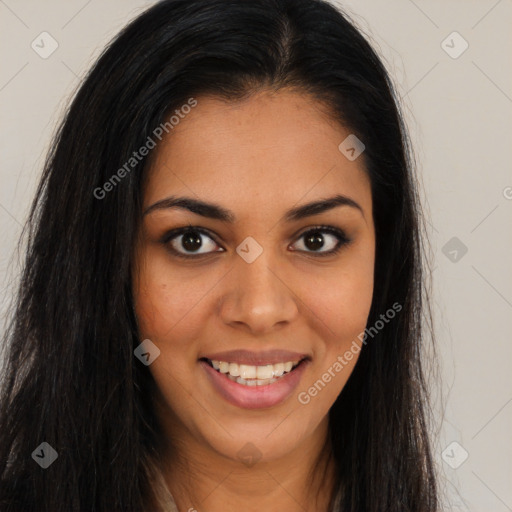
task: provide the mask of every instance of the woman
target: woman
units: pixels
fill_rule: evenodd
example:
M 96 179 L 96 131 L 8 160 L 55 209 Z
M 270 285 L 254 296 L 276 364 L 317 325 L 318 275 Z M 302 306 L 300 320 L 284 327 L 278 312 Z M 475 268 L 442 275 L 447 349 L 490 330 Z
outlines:
M 0 502 L 4 511 L 220 510 L 359 511 L 431 512 L 438 509 L 437 487 L 429 440 L 428 395 L 420 353 L 424 337 L 421 319 L 425 311 L 421 213 L 407 135 L 391 82 L 376 53 L 343 13 L 321 0 L 163 0 L 137 18 L 116 37 L 96 63 L 73 100 L 52 147 L 28 222 L 28 252 L 18 300 L 8 335 L 0 418 Z

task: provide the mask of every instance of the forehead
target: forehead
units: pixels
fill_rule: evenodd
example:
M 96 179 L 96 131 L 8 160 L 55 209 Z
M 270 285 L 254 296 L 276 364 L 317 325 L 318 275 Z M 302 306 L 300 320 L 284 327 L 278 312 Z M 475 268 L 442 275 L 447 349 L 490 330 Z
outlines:
M 364 168 L 363 157 L 350 162 L 337 147 L 352 132 L 329 118 L 315 100 L 304 94 L 280 91 L 275 93 L 260 92 L 241 102 L 229 103 L 215 97 L 207 96 L 196 97 L 197 105 L 179 121 L 157 147 L 149 172 L 144 201 L 145 207 L 171 194 L 195 195 L 227 204 L 232 208 L 243 210 L 244 205 L 255 207 L 264 206 L 268 211 L 285 202 L 288 206 L 300 201 L 339 192 L 349 196 L 369 209 L 371 205 L 370 183 Z

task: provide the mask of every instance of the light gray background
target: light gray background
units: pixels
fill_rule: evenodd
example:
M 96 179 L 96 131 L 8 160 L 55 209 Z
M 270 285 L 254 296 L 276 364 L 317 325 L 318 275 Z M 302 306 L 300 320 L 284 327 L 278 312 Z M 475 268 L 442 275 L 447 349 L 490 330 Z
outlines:
M 512 113 L 512 0 L 391 0 L 348 0 L 341 3 L 379 51 L 399 87 L 422 179 L 421 190 L 429 220 L 434 259 L 433 274 L 436 332 L 441 360 L 441 390 L 436 400 L 439 434 L 433 439 L 437 469 L 444 480 L 445 510 L 459 511 L 498 512 L 512 511 L 512 380 L 510 368 L 512 360 L 512 229 L 512 176 L 510 160 Z M 0 307 L 4 319 L 20 264 L 14 252 L 55 126 L 82 77 L 107 42 L 132 18 L 154 2 L 130 0 L 0 0 L 1 71 L 0 78 L 1 137 L 0 198 Z M 54 53 L 44 60 L 30 47 L 43 31 L 49 32 L 59 45 Z M 453 59 L 466 40 L 468 50 Z

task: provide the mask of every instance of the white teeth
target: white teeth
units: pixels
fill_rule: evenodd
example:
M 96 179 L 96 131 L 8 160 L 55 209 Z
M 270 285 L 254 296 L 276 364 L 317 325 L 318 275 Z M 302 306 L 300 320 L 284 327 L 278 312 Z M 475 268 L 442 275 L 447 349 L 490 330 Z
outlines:
M 235 363 L 231 363 L 230 366 L 238 367 L 239 373 L 237 374 L 241 377 L 245 379 L 255 379 L 257 370 L 256 366 L 243 365 L 239 365 Z
M 283 363 L 279 363 L 272 366 L 274 366 L 274 376 L 279 376 L 283 375 L 284 371 L 284 365 Z
M 257 368 L 256 375 L 257 379 L 263 380 L 264 379 L 269 379 L 273 377 L 273 365 L 268 365 L 264 366 L 258 366 Z
M 242 385 L 251 386 L 259 386 L 271 384 L 277 381 L 277 378 L 266 379 L 260 380 L 261 379 L 246 380 L 240 377 L 234 377 L 229 374 L 226 375 L 229 379 Z
M 240 371 L 239 366 L 235 363 L 230 363 L 229 366 L 229 374 L 235 377 L 241 376 L 240 375 Z
M 228 378 L 240 384 L 248 386 L 257 386 L 271 384 L 298 365 L 299 361 L 291 361 L 259 366 L 246 365 L 229 362 L 212 360 L 211 363 L 214 369 L 222 373 L 226 374 Z

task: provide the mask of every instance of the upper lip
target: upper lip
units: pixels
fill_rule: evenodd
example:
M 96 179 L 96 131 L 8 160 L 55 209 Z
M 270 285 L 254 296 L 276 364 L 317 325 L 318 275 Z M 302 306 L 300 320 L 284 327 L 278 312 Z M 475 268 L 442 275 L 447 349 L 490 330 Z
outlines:
M 255 352 L 241 349 L 243 350 L 235 350 L 206 354 L 200 357 L 200 359 L 206 359 L 229 362 L 254 366 L 259 366 L 266 365 L 289 362 L 301 361 L 303 359 L 310 357 L 306 354 L 279 349 Z

